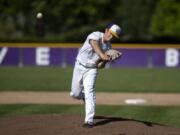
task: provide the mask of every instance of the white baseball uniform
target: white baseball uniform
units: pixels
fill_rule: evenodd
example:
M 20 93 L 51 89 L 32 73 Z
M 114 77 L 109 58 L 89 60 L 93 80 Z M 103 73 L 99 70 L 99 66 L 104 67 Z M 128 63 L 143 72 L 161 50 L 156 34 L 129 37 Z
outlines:
M 90 40 L 94 40 L 98 41 L 100 48 L 104 51 L 111 49 L 111 44 L 109 43 L 104 43 L 102 39 L 104 34 L 105 33 L 98 32 L 94 32 L 90 34 L 89 34 L 86 40 L 83 45 L 80 49 L 77 56 L 75 65 L 72 79 L 72 83 L 70 95 L 71 96 L 77 99 L 85 99 L 85 123 L 89 122 L 93 122 L 93 120 L 95 113 L 96 100 L 95 91 L 95 86 L 98 70 L 96 67 L 96 63 L 100 58 L 100 56 L 96 53 L 94 51 L 90 43 Z

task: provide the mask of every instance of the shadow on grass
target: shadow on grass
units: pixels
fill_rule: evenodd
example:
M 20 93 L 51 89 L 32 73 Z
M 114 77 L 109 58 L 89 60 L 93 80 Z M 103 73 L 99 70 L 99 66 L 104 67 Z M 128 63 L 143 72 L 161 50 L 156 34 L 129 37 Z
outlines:
M 144 121 L 137 120 L 124 118 L 117 117 L 113 117 L 99 116 L 95 116 L 94 118 L 96 122 L 95 121 L 95 126 L 100 126 L 105 125 L 109 123 L 123 121 L 130 121 L 139 122 L 144 124 L 149 127 L 153 127 L 153 125 L 165 126 L 167 126 L 162 124 L 156 123 L 155 123 Z

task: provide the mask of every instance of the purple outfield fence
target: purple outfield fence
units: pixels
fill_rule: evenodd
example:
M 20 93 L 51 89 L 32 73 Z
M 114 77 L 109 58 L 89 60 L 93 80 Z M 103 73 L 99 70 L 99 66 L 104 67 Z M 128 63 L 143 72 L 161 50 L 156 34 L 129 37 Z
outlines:
M 45 46 L 39 45 L 40 46 L 29 44 L 32 46 L 27 46 L 26 43 L 19 45 L 17 42 L 14 46 L 14 44 L 6 44 L 0 43 L 0 66 L 17 66 L 21 67 L 26 66 L 56 66 L 65 67 L 70 66 L 70 67 L 74 66 L 76 56 L 78 52 L 78 50 L 80 46 L 78 45 L 67 46 L 66 44 L 60 45 L 62 46 L 55 45 L 54 47 L 51 43 L 51 45 L 43 45 Z M 107 66 L 116 67 L 149 67 L 147 68 L 156 67 L 180 67 L 180 46 L 176 45 L 177 46 L 171 45 L 162 46 L 158 45 L 157 46 L 153 45 L 146 45 L 142 46 L 138 45 L 115 45 L 115 48 L 123 53 L 123 54 L 122 58 L 113 62 L 112 62 Z

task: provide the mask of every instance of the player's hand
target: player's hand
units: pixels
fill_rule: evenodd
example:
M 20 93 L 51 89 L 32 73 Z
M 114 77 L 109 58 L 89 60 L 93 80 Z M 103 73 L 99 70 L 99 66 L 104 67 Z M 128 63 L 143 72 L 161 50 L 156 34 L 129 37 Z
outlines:
M 102 61 L 97 64 L 97 68 L 100 69 L 104 68 L 107 62 L 106 61 Z
M 102 60 L 105 61 L 110 61 L 111 60 L 110 56 L 106 55 L 107 54 L 102 54 L 101 57 Z
M 108 61 L 104 61 L 101 59 L 99 59 L 96 64 L 96 66 L 99 70 L 100 69 L 104 68 L 106 64 Z

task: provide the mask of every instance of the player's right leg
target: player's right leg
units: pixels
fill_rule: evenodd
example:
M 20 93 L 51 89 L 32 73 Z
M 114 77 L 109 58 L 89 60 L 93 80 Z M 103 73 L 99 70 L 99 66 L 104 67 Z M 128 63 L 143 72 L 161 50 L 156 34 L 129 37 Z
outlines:
M 90 127 L 94 125 L 91 124 L 93 123 L 93 119 L 95 115 L 96 99 L 95 90 L 95 86 L 97 75 L 97 69 L 92 69 L 87 72 L 86 73 L 84 76 L 84 83 L 83 81 L 84 85 L 85 99 L 85 113 L 86 113 L 85 118 L 85 122 L 86 124 L 84 125 L 89 124 L 90 124 Z
M 79 69 L 77 65 L 75 65 L 73 73 L 72 81 L 71 88 L 70 96 L 77 99 L 84 99 L 83 86 L 82 78 L 83 80 L 83 78 L 81 70 Z

